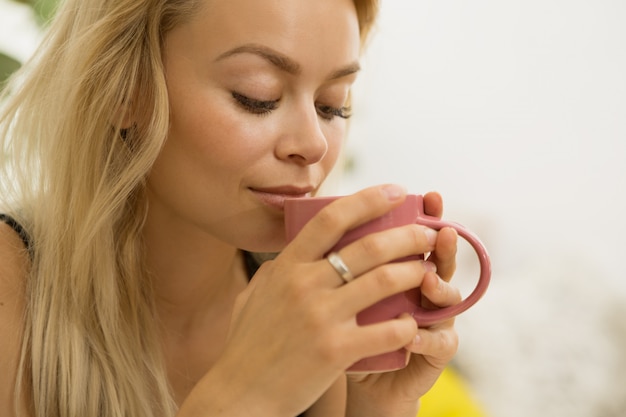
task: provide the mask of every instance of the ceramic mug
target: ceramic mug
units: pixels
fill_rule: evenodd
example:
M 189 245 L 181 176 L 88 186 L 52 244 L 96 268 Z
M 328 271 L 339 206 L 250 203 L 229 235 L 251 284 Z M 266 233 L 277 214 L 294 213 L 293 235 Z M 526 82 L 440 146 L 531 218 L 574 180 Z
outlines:
M 410 313 L 420 327 L 426 327 L 451 318 L 465 311 L 476 303 L 486 291 L 491 277 L 491 263 L 486 249 L 477 236 L 460 224 L 439 219 L 424 213 L 422 195 L 409 194 L 403 203 L 384 215 L 347 232 L 329 252 L 338 251 L 342 248 L 366 235 L 388 229 L 414 223 L 438 230 L 448 226 L 455 229 L 460 237 L 466 240 L 476 252 L 480 265 L 480 275 L 473 292 L 457 305 L 435 309 L 422 308 L 422 298 L 419 288 L 414 289 L 388 297 L 362 311 L 357 314 L 358 325 L 365 325 L 395 318 L 404 313 Z M 311 198 L 290 198 L 285 201 L 285 225 L 287 242 L 291 241 L 314 215 L 328 204 L 341 197 L 313 197 Z M 373 373 L 390 371 L 400 369 L 407 365 L 409 354 L 404 348 L 400 350 L 362 359 L 351 366 L 347 371 L 352 373 L 361 372 Z M 423 259 L 423 255 L 414 255 L 411 259 Z

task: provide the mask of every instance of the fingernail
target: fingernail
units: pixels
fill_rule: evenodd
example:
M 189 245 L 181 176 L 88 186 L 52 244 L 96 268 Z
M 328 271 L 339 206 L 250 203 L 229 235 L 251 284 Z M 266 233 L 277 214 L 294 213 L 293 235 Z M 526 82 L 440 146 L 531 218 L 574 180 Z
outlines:
M 395 201 L 400 199 L 406 194 L 406 190 L 402 187 L 397 185 L 391 184 L 387 184 L 389 185 L 385 185 L 382 189 L 383 192 L 387 197 L 389 201 Z
M 424 229 L 424 233 L 426 237 L 428 243 L 430 247 L 434 248 L 436 243 L 437 237 L 437 231 L 425 227 Z
M 427 261 L 422 261 L 423 269 L 424 267 L 425 272 L 431 272 L 435 273 L 437 272 L 437 268 L 435 264 L 433 262 Z

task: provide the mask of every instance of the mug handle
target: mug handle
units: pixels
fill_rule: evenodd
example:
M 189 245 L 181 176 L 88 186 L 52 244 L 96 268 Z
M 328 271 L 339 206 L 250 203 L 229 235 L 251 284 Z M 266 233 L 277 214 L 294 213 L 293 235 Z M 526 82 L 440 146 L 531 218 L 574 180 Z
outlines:
M 420 212 L 416 218 L 415 223 L 437 230 L 448 227 L 455 229 L 459 235 L 469 243 L 477 254 L 480 265 L 480 274 L 478 282 L 472 293 L 457 305 L 435 309 L 427 309 L 418 305 L 412 315 L 420 327 L 427 327 L 436 323 L 444 321 L 456 316 L 462 313 L 479 301 L 486 291 L 491 278 L 491 262 L 485 247 L 477 236 L 460 224 L 441 220 L 435 217 Z M 423 204 L 417 204 L 421 211 L 422 205 Z

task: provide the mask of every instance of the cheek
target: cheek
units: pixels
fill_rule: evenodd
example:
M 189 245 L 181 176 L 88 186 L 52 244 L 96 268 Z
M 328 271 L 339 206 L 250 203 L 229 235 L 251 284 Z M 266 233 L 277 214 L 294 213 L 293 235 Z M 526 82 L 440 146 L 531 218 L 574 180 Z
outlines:
M 323 130 L 325 136 L 328 144 L 328 149 L 327 153 L 322 161 L 326 173 L 334 167 L 337 162 L 345 141 L 346 127 L 346 120 L 342 120 L 334 126 L 329 126 Z
M 172 118 L 171 139 L 178 141 L 191 158 L 202 158 L 204 165 L 210 161 L 213 166 L 227 167 L 235 169 L 251 159 L 258 159 L 260 153 L 266 150 L 267 142 L 262 140 L 263 136 L 262 124 L 253 124 L 241 117 L 240 113 L 228 100 L 223 98 L 208 97 L 202 101 L 198 100 L 194 103 L 190 102 L 172 109 Z

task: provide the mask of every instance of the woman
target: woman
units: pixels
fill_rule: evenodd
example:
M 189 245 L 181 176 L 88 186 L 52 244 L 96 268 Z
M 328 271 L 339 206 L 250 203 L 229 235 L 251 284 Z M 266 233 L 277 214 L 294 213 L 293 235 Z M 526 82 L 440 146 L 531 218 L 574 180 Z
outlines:
M 415 416 L 420 396 L 430 388 L 457 348 L 453 321 L 419 331 L 410 316 L 364 328 L 356 325 L 355 313 L 390 294 L 421 285 L 424 296 L 439 307 L 459 302 L 459 292 L 447 284 L 454 269 L 456 234 L 447 229 L 437 233 L 415 225 L 361 240 L 339 253 L 357 278 L 346 286 L 323 255 L 345 230 L 378 216 L 403 202 L 404 190 L 392 185 L 373 187 L 339 200 L 314 219 L 293 242 L 285 247 L 282 204 L 285 196 L 314 196 L 337 160 L 349 115 L 349 91 L 358 71 L 359 54 L 378 10 L 376 0 L 258 1 L 246 0 L 67 0 L 62 6 L 44 44 L 22 77 L 14 79 L 2 118 L 2 210 L 6 224 L 0 224 L 0 374 L 0 415 L 14 416 L 292 416 L 305 412 L 307 416 L 359 415 Z M 345 377 L 343 370 L 358 359 L 403 347 L 414 353 L 407 368 L 393 373 Z M 405 254 L 433 252 L 429 262 L 387 263 Z M 441 198 L 429 193 L 425 208 L 431 215 L 441 215 Z M 277 252 L 281 254 L 259 267 L 249 252 Z

